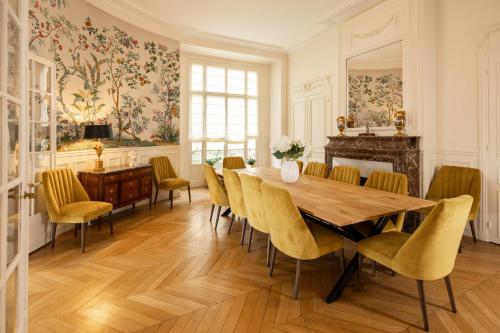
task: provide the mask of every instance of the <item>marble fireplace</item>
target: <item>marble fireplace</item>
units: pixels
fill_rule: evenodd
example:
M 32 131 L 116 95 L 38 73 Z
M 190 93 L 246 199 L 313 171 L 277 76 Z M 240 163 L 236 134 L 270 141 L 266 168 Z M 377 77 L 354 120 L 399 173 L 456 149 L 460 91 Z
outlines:
M 332 160 L 336 158 L 366 161 L 374 161 L 381 162 L 384 167 L 379 169 L 385 170 L 392 165 L 392 171 L 407 174 L 409 182 L 409 195 L 416 197 L 420 197 L 420 174 L 419 137 L 415 136 L 405 136 L 401 137 L 389 136 L 376 136 L 372 137 L 354 136 L 328 136 L 329 142 L 325 147 L 325 163 L 332 169 Z

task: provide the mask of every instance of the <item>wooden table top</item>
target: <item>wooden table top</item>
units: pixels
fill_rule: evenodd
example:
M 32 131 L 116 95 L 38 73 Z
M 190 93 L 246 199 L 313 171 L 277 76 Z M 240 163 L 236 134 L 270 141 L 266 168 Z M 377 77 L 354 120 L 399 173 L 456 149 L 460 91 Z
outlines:
M 311 215 L 340 227 L 371 220 L 376 220 L 381 217 L 394 215 L 406 211 L 413 211 L 434 206 L 436 202 L 392 193 L 339 182 L 323 178 L 315 177 L 301 174 L 299 180 L 295 183 L 289 184 L 282 181 L 279 169 L 267 167 L 254 167 L 256 168 L 238 169 L 234 171 L 260 177 L 266 182 L 287 189 L 300 210 Z M 223 174 L 219 170 L 217 174 Z

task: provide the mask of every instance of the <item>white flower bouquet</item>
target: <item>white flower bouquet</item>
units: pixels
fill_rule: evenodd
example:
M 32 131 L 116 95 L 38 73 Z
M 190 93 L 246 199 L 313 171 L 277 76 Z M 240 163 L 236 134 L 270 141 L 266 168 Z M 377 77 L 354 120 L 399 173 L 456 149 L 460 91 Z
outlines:
M 286 136 L 282 136 L 278 141 L 278 142 L 271 146 L 273 156 L 278 159 L 284 159 L 288 161 L 292 161 L 297 160 L 307 154 L 308 149 L 306 143 L 300 140 L 293 140 Z

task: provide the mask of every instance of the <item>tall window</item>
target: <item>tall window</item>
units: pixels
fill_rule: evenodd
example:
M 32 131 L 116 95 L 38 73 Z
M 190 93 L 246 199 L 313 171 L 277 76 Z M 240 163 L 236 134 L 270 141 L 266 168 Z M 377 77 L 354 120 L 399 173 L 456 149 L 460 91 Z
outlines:
M 258 133 L 258 72 L 228 67 L 197 64 L 192 64 L 191 69 L 190 94 L 190 137 L 192 144 L 192 164 L 202 164 L 205 160 L 222 158 L 226 156 L 240 156 L 247 160 L 251 158 L 256 159 L 256 144 Z

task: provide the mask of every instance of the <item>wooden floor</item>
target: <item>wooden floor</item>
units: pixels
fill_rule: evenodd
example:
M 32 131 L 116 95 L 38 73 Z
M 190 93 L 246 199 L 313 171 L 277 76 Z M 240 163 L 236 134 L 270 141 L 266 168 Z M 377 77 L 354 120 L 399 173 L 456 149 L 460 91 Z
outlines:
M 210 207 L 206 189 L 193 190 L 193 204 L 188 204 L 186 192 L 174 204 L 174 209 L 170 211 L 168 202 L 159 202 L 151 213 L 144 207 L 118 214 L 115 219 L 115 236 L 111 237 L 106 227 L 88 229 L 87 253 L 81 255 L 78 239 L 73 238 L 72 231 L 58 237 L 55 250 L 46 247 L 31 255 L 29 285 L 29 332 L 279 332 L 419 332 L 422 325 L 415 281 L 400 276 L 392 277 L 379 271 L 373 278 L 366 267 L 363 291 L 355 292 L 349 287 L 340 300 L 329 306 L 322 301 L 339 275 L 339 267 L 335 257 L 305 263 L 300 300 L 290 299 L 295 264 L 283 255 L 278 255 L 274 278 L 269 278 L 265 266 L 266 238 L 258 234 L 252 253 L 239 245 L 241 225 L 234 226 L 231 235 L 227 234 L 229 219 L 223 218 L 216 234 L 209 222 Z M 431 331 L 476 332 L 500 332 L 500 247 L 482 242 L 475 244 L 464 238 L 464 251 L 458 257 L 454 271 L 451 276 L 457 302 L 458 314 L 450 313 L 444 281 L 426 283 Z M 346 251 L 347 258 L 353 254 L 351 245 Z

